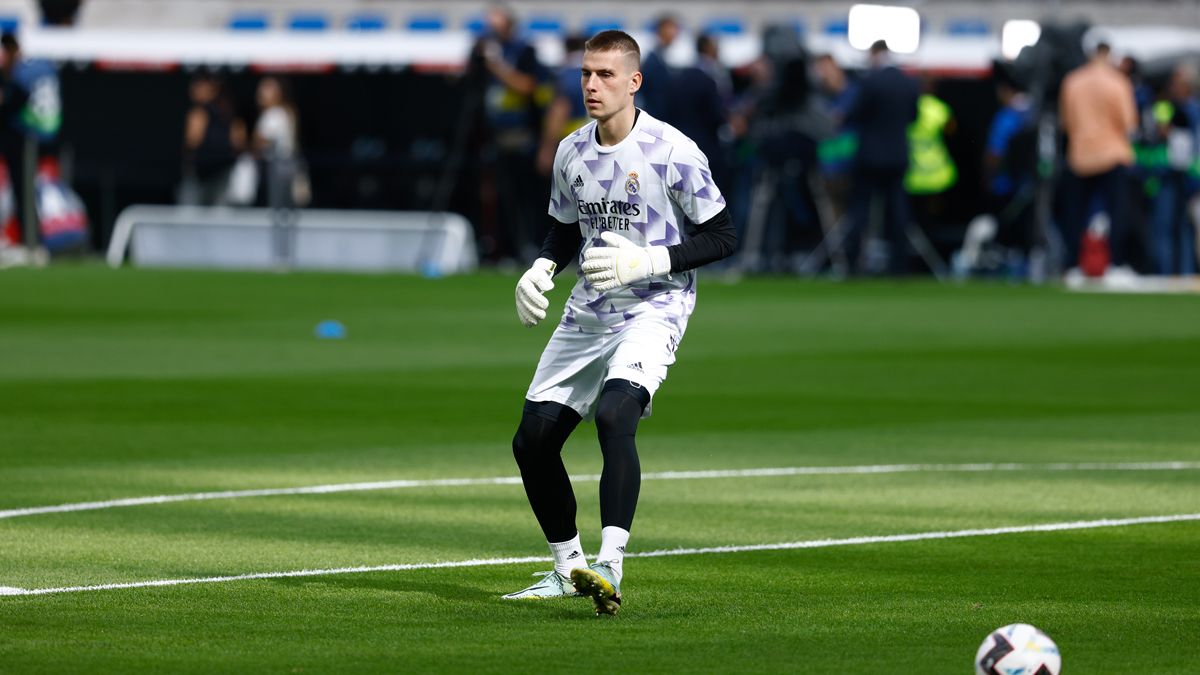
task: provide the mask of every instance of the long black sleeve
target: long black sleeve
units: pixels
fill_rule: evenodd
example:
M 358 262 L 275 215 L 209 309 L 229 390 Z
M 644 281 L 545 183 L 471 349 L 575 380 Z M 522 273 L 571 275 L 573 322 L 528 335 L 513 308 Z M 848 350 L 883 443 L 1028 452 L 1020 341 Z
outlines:
M 549 217 L 549 227 L 539 257 L 551 260 L 556 263 L 556 274 L 562 271 L 576 258 L 583 243 L 583 239 L 578 223 L 565 224 L 552 217 Z
M 667 247 L 671 262 L 671 272 L 675 273 L 693 269 L 730 256 L 734 251 L 737 238 L 727 207 L 705 223 L 696 225 L 694 232 L 687 240 L 679 244 Z

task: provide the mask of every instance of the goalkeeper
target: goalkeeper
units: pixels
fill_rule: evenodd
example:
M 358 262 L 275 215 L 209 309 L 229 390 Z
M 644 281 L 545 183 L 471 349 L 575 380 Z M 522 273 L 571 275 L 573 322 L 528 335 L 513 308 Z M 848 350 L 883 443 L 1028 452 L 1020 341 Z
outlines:
M 513 448 L 529 502 L 555 558 L 554 570 L 526 589 L 504 596 L 509 599 L 586 595 L 594 599 L 597 613 L 614 614 L 620 607 L 624 557 L 640 489 L 640 466 L 634 438 L 639 421 L 650 414 L 652 396 L 666 377 L 696 301 L 696 268 L 731 255 L 736 239 L 724 200 L 711 175 L 706 157 L 688 137 L 633 105 L 642 81 L 638 43 L 621 31 L 603 31 L 586 43 L 581 72 L 582 97 L 592 121 L 560 142 L 554 159 L 549 214 L 553 219 L 539 258 L 519 280 L 516 290 L 517 314 L 527 327 L 545 320 L 554 276 L 578 256 L 581 268 L 563 315 L 541 357 L 528 392 Z M 576 525 L 576 499 L 560 453 L 567 438 L 582 419 L 595 420 L 604 461 L 600 484 L 602 543 L 593 565 L 588 566 Z

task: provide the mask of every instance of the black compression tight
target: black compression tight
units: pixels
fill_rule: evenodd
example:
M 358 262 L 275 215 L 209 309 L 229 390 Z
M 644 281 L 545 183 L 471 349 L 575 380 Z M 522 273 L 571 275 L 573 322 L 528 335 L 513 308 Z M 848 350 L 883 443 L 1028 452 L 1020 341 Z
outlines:
M 635 435 L 640 418 L 650 399 L 649 391 L 639 385 L 627 380 L 609 380 L 605 385 L 597 405 L 596 422 L 599 440 L 604 459 L 600 485 L 600 502 L 602 526 L 615 526 L 630 531 L 640 491 L 640 463 L 635 442 Z
M 551 542 L 568 541 L 577 534 L 576 517 L 577 506 L 570 480 L 561 457 L 563 445 L 582 418 L 572 409 L 559 403 L 526 401 L 520 425 L 513 440 L 513 451 L 530 504 L 547 540 Z M 642 412 L 650 401 L 649 391 L 628 380 L 609 380 L 604 386 L 596 408 L 596 424 L 604 462 L 600 485 L 601 526 L 616 526 L 627 530 L 631 527 L 640 489 L 640 465 L 634 438 Z
M 576 518 L 576 502 L 569 477 L 561 459 L 561 451 L 565 441 L 578 424 L 581 418 L 573 409 L 557 403 L 526 401 L 521 421 L 513 442 L 513 451 L 532 510 L 549 542 L 562 542 L 570 540 L 577 534 Z

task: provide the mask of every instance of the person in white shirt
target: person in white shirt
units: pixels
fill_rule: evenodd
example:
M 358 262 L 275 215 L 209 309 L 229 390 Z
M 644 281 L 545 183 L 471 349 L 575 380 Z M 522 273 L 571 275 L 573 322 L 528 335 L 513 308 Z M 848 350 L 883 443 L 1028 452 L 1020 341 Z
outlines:
M 256 95 L 256 99 L 260 112 L 254 131 L 254 147 L 260 154 L 269 154 L 283 158 L 291 158 L 295 154 L 297 142 L 296 138 L 297 120 L 296 110 L 287 87 L 282 81 L 274 77 L 266 77 L 259 82 Z
M 307 202 L 307 180 L 299 163 L 298 116 L 289 85 L 286 81 L 273 77 L 265 77 L 259 82 L 256 97 L 260 112 L 253 134 L 253 146 L 266 178 L 266 200 L 268 205 L 274 207 L 290 207 Z

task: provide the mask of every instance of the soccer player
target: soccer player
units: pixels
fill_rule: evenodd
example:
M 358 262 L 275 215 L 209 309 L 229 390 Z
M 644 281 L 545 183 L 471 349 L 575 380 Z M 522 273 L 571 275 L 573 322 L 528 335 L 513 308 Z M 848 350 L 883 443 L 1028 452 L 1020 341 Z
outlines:
M 623 31 L 602 31 L 586 42 L 581 71 L 582 93 L 591 122 L 560 142 L 554 160 L 549 214 L 553 219 L 539 257 L 516 285 L 516 309 L 521 322 L 532 327 L 545 318 L 553 275 L 579 256 L 580 272 L 561 319 L 542 355 L 528 391 L 513 449 L 529 502 L 555 558 L 554 570 L 532 586 L 503 597 L 517 599 L 585 595 L 593 598 L 597 614 L 615 614 L 620 607 L 624 556 L 640 488 L 640 467 L 634 436 L 640 419 L 649 415 L 652 396 L 667 376 L 696 300 L 696 268 L 731 255 L 736 239 L 725 202 L 710 173 L 707 159 L 687 136 L 633 106 L 641 82 L 639 45 Z M 576 499 L 560 453 L 566 440 L 582 419 L 595 420 L 604 461 L 600 485 L 602 541 L 595 563 L 588 567 L 576 525 Z

